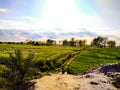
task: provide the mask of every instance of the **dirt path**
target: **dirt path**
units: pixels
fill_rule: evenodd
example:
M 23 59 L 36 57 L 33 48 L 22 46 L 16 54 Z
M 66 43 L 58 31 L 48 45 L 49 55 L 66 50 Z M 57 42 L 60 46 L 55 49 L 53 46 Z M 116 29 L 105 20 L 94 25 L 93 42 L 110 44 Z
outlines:
M 50 76 L 46 76 L 40 79 L 36 80 L 37 84 L 36 85 L 36 89 L 34 90 L 73 90 L 73 88 L 75 88 L 79 87 L 79 83 L 83 82 L 83 79 L 78 79 L 78 77 L 70 75 L 66 75 L 57 74 Z
M 80 51 L 74 56 L 70 58 L 70 59 L 66 64 L 64 68 L 68 68 L 66 67 L 75 59 L 77 55 L 81 53 L 83 50 Z
M 94 74 L 96 73 L 92 74 L 94 73 L 90 74 L 86 76 L 78 75 L 62 74 L 54 74 L 50 76 L 45 76 L 40 79 L 33 80 L 38 83 L 35 84 L 35 90 L 118 90 L 114 88 L 109 82 L 109 78 L 102 74 Z

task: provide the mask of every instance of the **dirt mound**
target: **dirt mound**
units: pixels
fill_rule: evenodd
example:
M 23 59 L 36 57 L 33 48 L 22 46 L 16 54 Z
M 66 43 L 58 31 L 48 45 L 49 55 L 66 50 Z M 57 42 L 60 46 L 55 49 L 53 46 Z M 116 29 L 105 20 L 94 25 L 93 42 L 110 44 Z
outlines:
M 86 72 L 84 73 L 86 74 L 80 75 L 71 75 L 66 73 L 64 74 L 58 73 L 60 74 L 52 74 L 48 76 L 45 76 L 40 79 L 32 80 L 38 83 L 35 84 L 35 90 L 119 90 L 116 88 L 119 88 L 120 82 L 120 64 L 108 64 L 106 65 L 102 65 L 96 68 L 90 70 Z

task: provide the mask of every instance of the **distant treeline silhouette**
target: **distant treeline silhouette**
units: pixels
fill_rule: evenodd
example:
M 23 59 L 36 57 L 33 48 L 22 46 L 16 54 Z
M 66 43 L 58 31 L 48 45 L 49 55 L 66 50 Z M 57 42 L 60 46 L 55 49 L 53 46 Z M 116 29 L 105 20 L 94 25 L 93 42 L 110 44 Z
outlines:
M 71 40 L 63 39 L 65 40 L 58 41 L 58 42 L 52 39 L 47 39 L 45 43 L 45 41 L 36 41 L 28 39 L 23 42 L 0 42 L 0 44 L 29 44 L 39 46 L 50 46 L 54 45 L 67 46 L 79 46 L 83 47 L 88 46 L 87 44 L 87 40 L 80 40 L 82 39 L 78 40 L 79 39 L 76 40 L 75 38 L 71 38 Z M 89 46 L 105 47 L 107 46 L 111 47 L 111 48 L 116 46 L 116 41 L 114 40 L 110 40 L 106 37 L 99 36 L 95 38 L 91 41 L 91 42 Z

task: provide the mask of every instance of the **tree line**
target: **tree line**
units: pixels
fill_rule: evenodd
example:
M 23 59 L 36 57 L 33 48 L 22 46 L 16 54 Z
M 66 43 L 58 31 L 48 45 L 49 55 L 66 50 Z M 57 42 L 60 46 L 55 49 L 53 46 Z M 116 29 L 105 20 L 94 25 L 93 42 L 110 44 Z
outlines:
M 57 41 L 59 42 L 57 43 L 58 42 L 52 39 L 47 39 L 46 42 L 42 41 L 36 41 L 28 39 L 23 42 L 0 42 L 0 44 L 29 44 L 39 46 L 50 46 L 54 45 L 69 46 L 78 46 L 85 47 L 87 44 L 87 40 L 80 40 L 82 39 L 78 40 L 79 39 L 76 40 L 75 38 L 71 38 L 70 40 L 65 39 L 61 41 Z M 114 40 L 110 40 L 106 37 L 98 36 L 99 37 L 95 37 L 91 42 L 89 46 L 103 47 L 107 47 L 107 46 L 111 47 L 111 48 L 116 46 L 116 41 Z
M 95 38 L 94 38 L 91 43 L 91 46 L 104 47 L 104 48 L 108 46 L 111 47 L 111 48 L 116 46 L 116 41 L 114 40 L 110 40 L 106 37 L 99 36 Z

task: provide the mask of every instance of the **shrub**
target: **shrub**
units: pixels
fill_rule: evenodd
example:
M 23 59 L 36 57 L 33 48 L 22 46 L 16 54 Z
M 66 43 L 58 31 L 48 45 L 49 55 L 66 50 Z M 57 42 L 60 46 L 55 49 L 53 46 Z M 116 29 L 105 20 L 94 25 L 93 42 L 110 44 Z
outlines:
M 34 56 L 34 54 L 30 53 L 29 53 L 27 57 L 24 58 L 21 51 L 19 50 L 15 50 L 14 54 L 10 53 L 9 54 L 9 60 L 5 63 L 4 61 L 4 67 L 8 68 L 6 71 L 1 73 L 1 78 L 5 78 L 3 79 L 6 80 L 7 84 L 6 82 L 7 85 L 5 86 L 12 87 L 10 88 L 15 89 L 21 85 L 25 83 L 30 79 L 33 78 L 34 75 L 32 74 L 35 74 L 37 70 L 38 69 L 34 68 L 34 62 L 33 64 L 32 60 Z

